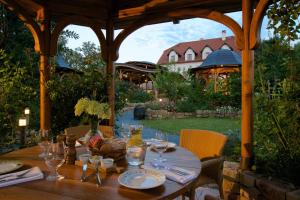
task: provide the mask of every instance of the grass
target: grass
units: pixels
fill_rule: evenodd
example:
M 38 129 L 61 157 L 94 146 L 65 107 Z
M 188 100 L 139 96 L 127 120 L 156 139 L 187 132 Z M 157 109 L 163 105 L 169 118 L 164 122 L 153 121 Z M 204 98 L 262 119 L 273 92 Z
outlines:
M 164 132 L 173 133 L 179 133 L 181 129 L 200 129 L 216 131 L 222 133 L 227 132 L 225 131 L 231 130 L 240 129 L 240 121 L 239 119 L 217 118 L 188 118 L 184 119 L 172 119 L 150 120 L 143 120 L 142 122 L 144 126 L 151 128 L 160 130 Z

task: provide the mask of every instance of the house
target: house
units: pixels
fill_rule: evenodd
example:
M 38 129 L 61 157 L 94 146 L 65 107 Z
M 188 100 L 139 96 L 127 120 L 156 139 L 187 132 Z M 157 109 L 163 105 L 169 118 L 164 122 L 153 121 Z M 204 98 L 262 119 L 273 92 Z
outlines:
M 235 43 L 235 36 L 226 36 L 226 31 L 222 30 L 222 37 L 209 39 L 201 39 L 196 41 L 192 41 L 179 43 L 165 50 L 159 59 L 157 64 L 164 66 L 170 66 L 172 71 L 177 71 L 181 72 L 187 71 L 192 68 L 199 67 L 207 57 L 211 53 L 219 49 L 226 49 L 234 51 L 239 53 Z

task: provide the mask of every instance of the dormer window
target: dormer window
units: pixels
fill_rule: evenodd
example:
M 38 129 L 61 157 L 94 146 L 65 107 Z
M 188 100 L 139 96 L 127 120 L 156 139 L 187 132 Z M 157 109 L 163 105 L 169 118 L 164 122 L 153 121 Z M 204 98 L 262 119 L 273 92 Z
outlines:
M 232 50 L 227 44 L 224 44 L 221 48 L 221 49 Z
M 195 54 L 193 50 L 192 49 L 188 49 L 185 53 L 185 61 L 191 61 L 195 59 Z
M 175 55 L 171 55 L 173 56 L 170 56 L 170 62 L 175 62 Z
M 169 54 L 169 60 L 170 64 L 172 62 L 177 62 L 178 60 L 178 55 L 175 51 L 171 51 Z
M 202 51 L 202 60 L 205 60 L 207 57 L 212 51 L 213 50 L 209 47 L 205 47 Z

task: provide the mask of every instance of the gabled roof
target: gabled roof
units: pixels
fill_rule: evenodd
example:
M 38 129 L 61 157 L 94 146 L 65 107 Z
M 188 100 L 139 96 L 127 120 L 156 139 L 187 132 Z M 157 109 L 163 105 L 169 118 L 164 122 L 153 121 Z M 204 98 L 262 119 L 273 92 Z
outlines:
M 226 44 L 231 47 L 234 51 L 239 52 L 235 44 L 235 37 L 233 36 L 229 36 L 228 38 L 227 36 L 225 41 L 224 42 L 220 36 L 220 38 L 216 38 L 201 40 L 186 42 L 179 43 L 165 50 L 159 59 L 157 63 L 158 64 L 166 64 L 170 61 L 169 60 L 168 56 L 170 52 L 174 50 L 175 51 L 180 55 L 178 61 L 179 62 L 185 62 L 185 58 L 184 55 L 185 51 L 189 48 L 193 49 L 197 54 L 194 61 L 202 61 L 202 56 L 201 52 L 206 46 L 210 47 L 213 51 L 220 49 L 224 44 Z

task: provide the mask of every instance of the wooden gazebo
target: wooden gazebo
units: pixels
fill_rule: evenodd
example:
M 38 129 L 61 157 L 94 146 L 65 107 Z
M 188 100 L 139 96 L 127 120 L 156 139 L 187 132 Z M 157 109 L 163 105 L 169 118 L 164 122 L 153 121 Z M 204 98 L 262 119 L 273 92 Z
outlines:
M 132 82 L 139 85 L 149 81 L 150 79 L 151 81 L 151 76 L 158 72 L 161 68 L 156 67 L 156 64 L 150 62 L 142 61 L 128 61 L 130 62 L 122 63 L 115 63 L 115 68 L 118 73 L 120 81 L 121 80 L 123 80 Z
M 211 82 L 209 81 L 214 81 L 214 90 L 216 93 L 219 89 L 217 85 L 218 85 L 218 80 L 222 79 L 226 82 L 227 77 L 232 73 L 236 73 L 240 72 L 241 64 L 242 66 L 241 58 L 240 54 L 236 52 L 226 49 L 220 49 L 216 51 L 215 51 L 208 55 L 208 56 L 205 60 L 200 66 L 196 67 L 190 69 L 190 73 L 194 74 L 197 79 L 203 79 L 207 83 Z M 225 92 L 227 91 L 222 91 Z
M 35 42 L 35 50 L 40 56 L 40 119 L 41 129 L 49 129 L 51 120 L 50 101 L 46 91 L 45 84 L 50 75 L 49 58 L 56 55 L 58 36 L 65 27 L 71 24 L 86 26 L 91 28 L 96 34 L 100 42 L 102 56 L 107 64 L 107 72 L 113 77 L 110 82 L 108 88 L 108 96 L 112 111 L 114 113 L 114 98 L 115 91 L 114 80 L 115 69 L 113 63 L 117 60 L 119 47 L 126 37 L 138 29 L 146 25 L 192 18 L 203 18 L 210 19 L 223 24 L 232 30 L 235 35 L 237 47 L 241 50 L 242 58 L 242 148 L 241 153 L 242 159 L 241 164 L 242 168 L 250 168 L 252 157 L 253 118 L 253 82 L 254 76 L 253 55 L 253 51 L 259 43 L 262 20 L 270 0 L 156 0 L 72 0 L 0 0 L 6 7 L 17 15 L 25 24 L 32 34 Z M 235 21 L 224 13 L 242 11 L 242 27 Z M 115 38 L 114 31 L 117 29 L 123 29 Z M 113 124 L 114 114 L 109 122 Z M 106 30 L 104 35 L 101 29 Z

